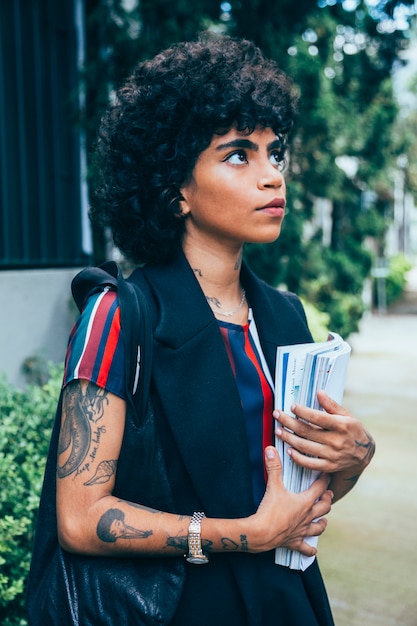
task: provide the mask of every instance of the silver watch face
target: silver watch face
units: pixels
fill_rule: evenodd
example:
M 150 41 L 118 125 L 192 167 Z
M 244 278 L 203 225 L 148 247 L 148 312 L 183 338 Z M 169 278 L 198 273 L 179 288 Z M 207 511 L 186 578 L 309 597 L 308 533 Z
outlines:
M 206 555 L 202 554 L 203 555 L 187 555 L 186 560 L 189 563 L 198 565 L 208 563 L 209 561 L 208 557 Z

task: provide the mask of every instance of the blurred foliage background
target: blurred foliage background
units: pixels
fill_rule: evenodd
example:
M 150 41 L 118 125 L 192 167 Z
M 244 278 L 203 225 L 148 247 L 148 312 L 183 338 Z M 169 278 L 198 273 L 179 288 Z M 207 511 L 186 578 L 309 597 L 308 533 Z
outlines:
M 0 625 L 5 626 L 21 626 L 27 624 L 25 606 L 25 589 L 31 556 L 33 536 L 53 420 L 62 383 L 63 367 L 50 366 L 48 382 L 43 385 L 33 384 L 28 386 L 26 390 L 18 390 L 6 381 L 5 376 L 0 376 L 0 483 L 2 487 L 0 494 Z
M 85 0 L 86 28 L 86 58 L 81 77 L 85 99 L 80 122 L 86 134 L 89 157 L 92 153 L 100 117 L 115 89 L 138 62 L 179 40 L 193 39 L 199 31 L 207 29 L 250 38 L 292 76 L 300 92 L 299 119 L 291 140 L 287 178 L 289 211 L 281 238 L 269 246 L 248 246 L 246 256 L 254 270 L 268 282 L 296 291 L 303 299 L 315 339 L 324 339 L 327 327 L 346 336 L 355 331 L 364 310 L 364 289 L 378 258 L 386 261 L 386 296 L 389 303 L 401 294 L 410 264 L 404 254 L 389 255 L 386 235 L 394 218 L 396 181 L 400 170 L 403 189 L 417 197 L 417 109 L 400 109 L 394 86 L 395 71 L 403 62 L 403 56 L 415 38 L 415 0 L 231 0 L 227 2 L 202 0 Z M 0 482 L 2 486 L 0 532 L 0 623 L 4 626 L 25 625 L 24 590 L 29 564 L 32 537 L 51 424 L 61 383 L 62 371 L 54 368 L 46 385 L 32 385 L 22 392 L 0 379 Z M 104 232 L 94 232 L 95 263 L 104 261 L 109 251 Z M 417 96 L 417 76 L 407 88 Z M 90 187 L 94 187 L 94 168 L 89 164 Z
M 82 122 L 86 130 L 89 154 L 93 148 L 100 117 L 113 91 L 139 61 L 180 40 L 192 39 L 200 30 L 209 29 L 251 39 L 292 77 L 300 93 L 299 117 L 292 137 L 287 177 L 289 213 L 286 218 L 283 234 L 277 242 L 268 246 L 248 246 L 246 256 L 254 270 L 272 285 L 284 285 L 328 315 L 330 328 L 346 337 L 358 329 L 358 323 L 366 307 L 363 297 L 364 288 L 376 258 L 386 258 L 386 234 L 394 215 L 394 190 L 398 159 L 403 159 L 404 186 L 417 195 L 417 138 L 410 130 L 417 122 L 417 111 L 400 112 L 394 88 L 393 71 L 402 64 L 402 56 L 415 34 L 415 0 L 232 0 L 223 2 L 206 0 L 86 0 L 86 62 L 83 75 L 86 103 Z M 105 260 L 107 249 L 103 232 L 94 232 L 96 263 Z M 90 166 L 90 184 L 94 186 L 94 169 Z M 417 93 L 417 80 L 407 88 Z

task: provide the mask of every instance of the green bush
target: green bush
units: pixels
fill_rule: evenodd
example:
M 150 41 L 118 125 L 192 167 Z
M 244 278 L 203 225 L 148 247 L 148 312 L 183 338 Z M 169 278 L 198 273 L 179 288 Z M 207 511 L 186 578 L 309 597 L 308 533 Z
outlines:
M 326 312 L 329 314 L 331 322 L 331 330 L 338 332 L 346 340 L 351 334 L 359 331 L 359 323 L 365 311 L 365 305 L 361 294 L 356 295 L 347 293 L 342 293 L 336 291 L 325 307 Z
M 341 291 L 335 288 L 332 280 L 328 275 L 322 274 L 319 278 L 311 280 L 307 283 L 303 283 L 303 297 L 314 305 L 319 311 L 328 315 L 329 321 L 329 330 L 339 333 L 345 340 L 353 333 L 358 332 L 359 324 L 365 310 L 365 304 L 362 297 L 362 292 L 354 293 Z
M 30 563 L 32 541 L 50 436 L 62 379 L 62 367 L 50 366 L 50 380 L 43 386 L 30 385 L 26 390 L 17 390 L 6 381 L 4 377 L 0 377 L 0 483 L 2 487 L 0 493 L 0 625 L 5 626 L 22 626 L 26 624 L 25 611 L 25 586 Z
M 321 311 L 311 303 L 302 299 L 303 304 L 311 334 L 312 334 L 314 341 L 319 342 L 327 340 L 329 330 L 333 330 L 334 329 L 329 327 L 330 322 L 330 318 L 328 314 Z
M 407 281 L 407 273 L 412 267 L 411 263 L 406 258 L 403 254 L 398 254 L 390 259 L 389 268 L 389 272 L 386 281 L 385 290 L 386 288 L 386 299 L 388 305 L 393 303 L 403 294 Z

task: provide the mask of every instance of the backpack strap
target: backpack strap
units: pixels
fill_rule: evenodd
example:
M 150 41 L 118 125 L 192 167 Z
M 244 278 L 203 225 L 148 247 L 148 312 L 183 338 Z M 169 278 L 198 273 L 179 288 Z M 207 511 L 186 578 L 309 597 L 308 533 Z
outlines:
M 101 291 L 107 287 L 117 291 L 120 310 L 121 325 L 123 332 L 125 347 L 125 386 L 126 400 L 134 411 L 136 417 L 137 425 L 139 426 L 147 404 L 150 384 L 152 365 L 152 338 L 153 332 L 150 313 L 149 304 L 143 291 L 137 283 L 125 279 L 118 264 L 113 261 L 109 261 L 97 267 L 85 268 L 74 277 L 71 286 L 73 297 L 81 312 L 89 296 L 96 292 Z
M 121 271 L 117 263 L 110 261 L 96 267 L 88 267 L 79 272 L 73 279 L 71 285 L 72 294 L 75 302 L 80 312 L 82 311 L 88 298 L 94 293 L 102 290 L 107 286 L 117 290 L 119 276 L 122 276 Z

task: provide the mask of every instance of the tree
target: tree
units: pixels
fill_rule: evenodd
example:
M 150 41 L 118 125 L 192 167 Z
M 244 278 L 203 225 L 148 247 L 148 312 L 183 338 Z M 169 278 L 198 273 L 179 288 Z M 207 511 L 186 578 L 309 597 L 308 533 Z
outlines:
M 219 3 L 214 3 L 209 0 L 195 0 L 191 7 L 186 0 L 143 0 L 129 4 L 122 0 L 85 0 L 86 30 L 86 59 L 82 79 L 84 84 L 86 105 L 81 121 L 86 132 L 89 161 L 89 176 L 90 188 L 94 188 L 95 178 L 94 162 L 91 160 L 100 119 L 112 92 L 125 78 L 139 61 L 152 56 L 162 49 L 180 40 L 188 40 L 193 38 L 197 32 L 218 20 L 221 12 Z M 95 227 L 93 231 L 95 263 L 106 261 L 107 248 L 104 233 Z
M 290 248 L 286 248 L 286 235 L 276 244 L 275 251 L 286 264 L 277 264 L 277 278 L 330 314 L 332 328 L 346 335 L 355 330 L 363 312 L 362 285 L 372 266 L 372 253 L 364 247 L 364 241 L 371 236 L 376 240 L 376 248 L 381 248 L 393 199 L 392 166 L 398 155 L 394 130 L 398 109 L 393 92 L 391 77 L 392 68 L 405 44 L 404 35 L 388 17 L 395 14 L 393 3 L 372 10 L 364 2 L 358 3 L 355 11 L 346 12 L 341 3 L 311 11 L 300 24 L 304 30 L 292 36 L 285 67 L 300 88 L 300 119 L 292 142 L 289 181 L 290 191 L 296 182 L 297 204 L 303 207 L 302 213 L 290 204 L 290 210 L 309 221 L 314 197 L 325 197 L 333 201 L 331 242 L 323 246 L 319 232 L 313 239 L 306 241 L 300 228 L 291 230 L 300 238 L 290 238 Z M 351 176 L 337 166 L 342 156 L 354 162 L 357 171 Z M 263 274 L 262 257 L 256 255 L 253 261 L 258 272 L 266 278 L 271 275 L 271 267 Z M 272 46 L 269 52 L 273 57 L 275 51 Z
M 286 217 L 285 234 L 276 244 L 262 248 L 248 247 L 246 254 L 256 271 L 272 284 L 283 284 L 304 294 L 320 307 L 334 310 L 331 321 L 332 328 L 350 334 L 362 314 L 361 289 L 372 263 L 371 255 L 363 247 L 364 240 L 371 235 L 382 241 L 387 208 L 392 202 L 389 180 L 390 169 L 400 150 L 393 131 L 397 113 L 391 79 L 392 69 L 406 43 L 404 32 L 405 20 L 411 17 L 414 0 L 382 0 L 368 4 L 365 0 L 282 0 L 275 2 L 265 0 L 195 1 L 191 9 L 185 0 L 139 0 L 128 9 L 124 0 L 86 0 L 87 26 L 87 61 L 85 75 L 87 102 L 85 114 L 89 149 L 93 146 L 98 120 L 111 92 L 139 61 L 176 41 L 194 38 L 199 29 L 210 28 L 251 39 L 292 76 L 300 92 L 299 121 L 292 137 L 288 177 L 290 214 Z M 313 215 L 314 200 L 318 197 L 329 198 L 333 204 L 333 224 L 330 244 L 323 245 L 320 235 L 305 241 L 304 225 Z M 353 159 L 357 170 L 352 178 L 338 166 L 341 157 Z M 96 261 L 104 260 L 103 240 L 96 236 Z M 349 298 L 352 306 L 343 317 L 353 323 L 341 325 L 338 309 L 345 309 Z M 91 179 L 94 184 L 94 168 L 90 167 Z

